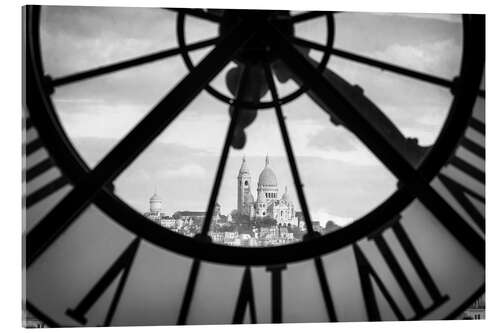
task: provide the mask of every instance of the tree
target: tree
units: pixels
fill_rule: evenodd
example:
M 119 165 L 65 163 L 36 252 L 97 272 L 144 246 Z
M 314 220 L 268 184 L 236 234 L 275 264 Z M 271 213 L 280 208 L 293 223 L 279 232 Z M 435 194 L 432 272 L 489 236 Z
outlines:
M 331 232 L 336 230 L 340 228 L 340 226 L 336 225 L 333 221 L 329 220 L 326 224 L 325 227 L 325 232 Z
M 242 224 L 249 224 L 250 222 L 250 217 L 247 215 L 241 214 L 240 212 L 234 211 L 231 213 L 232 217 L 233 223 Z
M 257 220 L 257 226 L 262 227 L 273 227 L 277 225 L 277 221 L 273 218 L 269 216 L 267 216 Z

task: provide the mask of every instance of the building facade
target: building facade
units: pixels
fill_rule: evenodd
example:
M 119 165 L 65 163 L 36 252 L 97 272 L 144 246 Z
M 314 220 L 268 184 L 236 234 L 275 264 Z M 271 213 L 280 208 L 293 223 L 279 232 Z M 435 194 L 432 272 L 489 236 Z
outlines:
M 254 200 L 251 187 L 251 175 L 244 157 L 237 177 L 238 181 L 238 192 L 237 202 L 238 212 L 243 215 L 249 216 L 251 220 L 269 217 L 274 219 L 280 224 L 289 224 L 296 225 L 298 224 L 294 205 L 290 198 L 286 187 L 282 196 L 280 198 L 277 177 L 269 165 L 270 161 L 268 156 L 266 156 L 265 165 L 259 176 L 257 186 L 257 200 Z
M 485 319 L 485 295 L 483 294 L 482 296 L 477 299 L 474 303 L 470 305 L 468 309 L 463 313 L 461 318 L 463 319 L 474 320 L 481 320 Z

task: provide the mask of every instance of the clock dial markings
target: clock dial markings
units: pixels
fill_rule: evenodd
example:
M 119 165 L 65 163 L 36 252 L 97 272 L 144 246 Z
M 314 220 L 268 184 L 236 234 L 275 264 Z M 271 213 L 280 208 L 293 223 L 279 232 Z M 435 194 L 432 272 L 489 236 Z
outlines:
M 30 168 L 26 170 L 26 173 L 25 178 L 26 182 L 29 182 L 38 176 L 42 174 L 54 166 L 54 165 L 53 161 L 49 158 L 47 158 Z
M 147 146 L 187 105 L 204 87 L 204 83 L 208 83 L 231 58 L 238 48 L 255 33 L 250 27 L 243 25 L 237 27 L 219 42 L 215 49 L 206 57 L 128 134 L 113 149 L 87 176 L 84 180 L 80 181 L 70 193 L 35 227 L 27 234 L 26 262 L 28 266 L 69 226 L 74 218 L 78 216 L 90 201 L 102 187 L 109 183 L 122 172 Z M 166 107 L 170 112 L 164 113 Z
M 32 122 L 30 117 L 26 117 L 24 118 L 24 122 L 23 124 L 25 129 L 28 130 L 32 128 L 33 126 L 33 122 Z
M 264 68 L 266 78 L 271 94 L 280 130 L 287 155 L 299 201 L 300 206 L 302 210 L 306 226 L 308 233 L 306 237 L 311 239 L 318 236 L 318 234 L 314 232 L 308 206 L 306 200 L 296 162 L 284 117 L 282 111 L 277 90 L 270 66 L 269 65 Z M 330 321 L 336 321 L 336 316 L 331 295 L 328 284 L 326 282 L 326 276 L 321 258 L 314 258 L 316 272 L 320 283 L 326 308 L 330 319 Z
M 42 140 L 39 138 L 36 139 L 31 141 L 27 143 L 25 147 L 25 151 L 26 155 L 29 155 L 33 153 L 39 149 L 43 146 Z
M 177 325 L 185 325 L 186 323 L 193 296 L 194 291 L 196 284 L 201 263 L 200 260 L 193 260 L 186 287 L 181 307 L 177 321 Z
M 43 143 L 34 127 L 28 128 L 26 125 L 23 130 L 25 143 L 23 145 L 26 157 L 25 170 L 23 170 L 23 176 L 26 183 L 26 194 L 24 202 L 25 206 L 29 208 L 57 191 L 70 182 L 67 179 L 54 164 L 44 147 Z
M 271 273 L 271 287 L 272 321 L 274 323 L 282 323 L 283 311 L 282 283 L 282 271 L 286 269 L 286 265 L 274 265 L 272 266 L 268 266 L 265 270 Z
M 281 294 L 282 292 L 282 322 L 293 323 L 320 322 L 325 322 L 332 321 L 331 315 L 326 305 L 324 291 L 321 284 L 321 279 L 318 278 L 317 264 L 318 260 L 313 259 L 287 265 L 286 270 L 282 270 Z
M 252 280 L 251 269 L 247 266 L 244 272 L 238 297 L 234 314 L 232 324 L 240 324 L 244 323 L 244 319 L 247 308 L 248 308 L 251 323 L 253 324 L 257 323 L 256 307 Z
M 418 200 L 414 200 L 401 214 L 403 218 L 399 221 L 411 242 L 439 290 L 444 297 L 449 296 L 448 300 L 441 305 L 436 307 L 422 318 L 429 319 L 445 318 L 450 314 L 450 310 L 462 306 L 464 301 L 471 295 L 477 292 L 478 288 L 484 283 L 484 267 L 463 247 L 429 209 Z M 424 282 L 415 266 L 407 254 L 393 229 L 389 228 L 384 234 L 385 239 L 390 245 L 393 252 L 397 257 L 400 264 L 420 297 L 426 308 L 438 303 L 433 299 L 438 299 Z M 437 252 L 435 244 L 440 244 Z M 367 251 L 363 252 L 368 256 Z
M 396 217 L 386 226 L 393 231 L 395 238 L 403 250 L 404 254 L 409 260 L 410 265 L 415 271 L 418 278 L 425 288 L 432 301 L 430 305 L 426 307 L 421 300 L 396 256 L 389 246 L 382 232 L 378 232 L 367 239 L 374 242 L 376 247 L 386 263 L 414 313 L 413 317 L 408 318 L 396 303 L 385 285 L 383 280 L 361 249 L 356 243 L 353 247 L 358 269 L 362 292 L 363 292 L 368 319 L 377 321 L 382 319 L 373 286 L 372 281 L 376 284 L 398 320 L 417 320 L 424 317 L 448 300 L 449 296 L 441 293 L 437 285 L 400 222 L 400 217 Z
M 331 292 L 327 279 L 324 267 L 323 261 L 320 256 L 314 259 L 315 266 L 317 273 L 325 305 L 328 315 L 330 322 L 337 322 L 337 316 L 335 310 Z
M 242 284 L 242 279 L 245 274 L 245 267 L 239 266 L 230 266 L 203 262 L 199 267 L 197 276 L 196 285 L 193 291 L 189 308 L 186 318 L 185 324 L 229 324 L 233 322 Z M 206 300 L 210 300 L 208 305 Z
M 30 154 L 25 148 L 25 159 L 23 159 L 23 182 L 26 184 L 23 188 L 23 204 L 26 209 L 26 219 L 25 232 L 29 232 L 62 198 L 70 189 L 69 181 L 57 167 L 45 148 L 43 144 L 35 149 L 30 149 Z M 26 124 L 23 129 L 23 147 L 26 147 L 25 142 L 42 142 L 39 137 L 37 130 L 33 127 L 29 117 L 25 113 L 24 123 Z
M 485 228 L 485 127 L 482 118 L 484 118 L 484 103 L 478 101 L 475 106 L 473 116 L 469 121 L 467 129 L 454 154 L 447 166 L 446 165 L 430 185 L 467 221 L 471 221 L 471 226 L 477 227 L 479 233 L 484 233 Z
M 54 243 L 33 265 L 26 269 L 26 295 L 36 308 L 42 305 L 41 310 L 51 316 L 53 320 L 64 326 L 73 326 L 79 323 L 65 313 L 68 309 L 77 306 L 102 277 L 129 246 L 134 239 L 130 233 L 118 225 L 103 212 L 92 204 L 82 214 L 68 229 L 64 236 L 57 239 Z M 87 320 L 87 325 L 103 325 L 120 281 L 123 271 L 122 269 L 95 301 L 84 315 Z M 124 289 L 128 288 L 128 279 Z M 135 265 L 131 270 L 135 270 Z
M 364 294 L 371 294 L 373 302 L 368 313 L 369 319 L 378 320 L 385 315 L 379 310 L 384 306 L 376 300 L 382 300 L 395 314 L 398 319 L 420 318 L 424 317 L 446 302 L 448 296 L 441 293 L 419 253 L 399 220 L 387 226 L 415 272 L 419 283 L 423 285 L 433 303 L 429 306 L 420 300 L 421 294 L 412 284 L 416 282 L 408 277 L 397 253 L 391 250 L 391 242 L 383 230 L 370 236 L 368 241 L 377 249 L 396 282 L 396 287 L 401 289 L 405 299 L 415 313 L 414 317 L 409 316 L 398 304 L 398 297 L 393 295 L 394 290 L 378 271 L 377 264 L 370 260 L 370 255 L 360 246 L 356 244 L 350 248 L 360 281 L 360 286 Z M 469 229 L 462 225 L 468 223 L 461 219 L 462 212 L 455 209 L 456 202 L 474 220 L 474 224 L 484 231 L 484 194 L 467 184 L 456 181 L 450 173 L 443 172 L 436 177 L 456 201 L 450 201 L 435 184 L 414 189 L 414 183 L 410 181 L 404 184 L 411 192 L 415 192 L 439 223 L 443 225 L 458 239 L 464 244 L 466 234 Z M 106 315 L 105 324 L 116 323 L 113 319 L 126 284 L 130 284 L 126 280 L 138 251 L 140 239 L 136 238 L 109 268 L 74 309 L 68 309 L 68 314 L 82 324 L 87 313 L 104 294 L 112 289 L 112 283 L 118 285 Z M 233 272 L 227 275 L 230 281 L 223 296 L 236 302 L 235 308 L 229 307 L 227 322 L 244 322 L 247 311 L 251 323 L 256 322 L 259 311 L 259 298 L 255 296 L 262 292 L 253 286 L 262 287 L 262 283 L 253 283 L 256 274 L 252 275 L 252 271 L 260 268 L 225 266 Z M 180 323 L 192 322 L 207 323 L 206 317 L 201 320 L 192 317 L 200 315 L 201 298 L 206 299 L 206 289 L 214 279 L 203 277 L 205 266 L 217 266 L 208 263 L 201 266 L 200 260 L 195 259 L 192 264 L 178 319 Z M 286 275 L 292 270 L 284 264 L 260 269 L 266 275 L 269 286 L 271 321 L 276 322 L 289 321 L 286 317 Z M 323 257 L 318 257 L 309 262 L 314 265 L 329 320 L 336 321 L 337 317 L 333 304 L 332 295 L 337 295 L 338 283 L 327 283 L 332 280 L 330 271 L 339 270 L 334 264 L 326 276 Z M 484 168 L 477 168 L 477 158 L 473 161 L 462 155 L 457 155 L 450 161 L 450 167 L 464 173 L 475 182 L 484 183 Z M 472 138 L 464 138 L 461 143 L 461 149 L 484 161 L 485 150 L 481 135 Z M 26 172 L 27 181 L 36 179 L 51 169 L 51 161 L 49 157 L 32 165 Z M 472 240 L 473 245 L 465 246 L 484 266 L 484 253 L 480 254 L 481 240 L 473 235 Z M 284 122 L 281 130 L 290 162 L 294 159 L 291 146 L 286 144 L 288 136 Z M 472 118 L 470 125 L 473 130 L 484 135 L 484 123 Z M 32 154 L 38 153 L 42 145 L 35 140 L 30 148 Z M 196 11 L 195 15 L 214 20 L 215 16 L 203 11 Z M 424 177 L 411 167 L 413 172 L 407 174 L 419 176 L 413 181 L 425 183 Z M 294 177 L 298 193 L 302 191 L 298 171 Z M 305 219 L 311 223 L 304 197 L 301 201 L 302 208 L 306 210 Z M 49 185 L 49 194 L 41 193 L 42 199 L 48 197 L 60 188 L 52 189 Z M 273 94 L 278 119 L 280 120 L 280 107 Z M 459 228 L 442 219 L 452 219 L 453 223 L 459 223 Z M 31 205 L 34 207 L 44 201 L 40 199 Z M 29 302 L 27 302 L 35 313 L 37 308 Z M 215 276 L 225 276 L 220 269 Z M 315 18 L 307 13 L 303 19 Z M 315 237 L 314 233 L 309 229 L 309 237 Z M 480 90 L 478 95 L 484 97 L 484 90 Z M 204 280 L 204 287 L 201 288 L 199 280 Z M 404 160 L 402 170 L 407 167 Z M 216 316 L 219 324 L 221 316 Z M 343 305 L 344 298 L 338 302 Z M 31 129 L 27 121 L 26 128 Z M 99 190 L 96 185 L 95 195 Z M 374 289 L 373 283 L 379 288 Z M 212 195 L 214 203 L 216 196 Z
M 371 280 L 372 276 L 381 292 L 391 307 L 398 320 L 403 320 L 404 316 L 378 275 L 376 273 L 371 265 L 357 245 L 355 244 L 353 247 L 359 271 L 359 278 L 361 282 L 361 288 L 363 292 L 363 297 L 365 301 L 366 312 L 368 316 L 368 320 L 375 321 L 381 320 L 380 313 Z
M 85 316 L 89 310 L 108 288 L 113 281 L 121 274 L 118 285 L 108 311 L 104 322 L 104 326 L 109 326 L 111 323 L 117 306 L 119 302 L 132 265 L 134 261 L 140 242 L 140 238 L 136 238 L 124 251 L 109 268 L 106 272 L 78 304 L 76 307 L 67 310 L 66 314 L 81 324 L 86 324 L 87 320 Z
M 31 193 L 26 196 L 25 201 L 26 207 L 29 208 L 49 196 L 56 192 L 63 187 L 69 183 L 68 178 L 61 176 L 54 179 L 42 187 Z
M 471 118 L 469 122 L 469 126 L 480 133 L 480 134 L 485 135 L 485 124 L 484 122 L 474 118 L 475 117 Z

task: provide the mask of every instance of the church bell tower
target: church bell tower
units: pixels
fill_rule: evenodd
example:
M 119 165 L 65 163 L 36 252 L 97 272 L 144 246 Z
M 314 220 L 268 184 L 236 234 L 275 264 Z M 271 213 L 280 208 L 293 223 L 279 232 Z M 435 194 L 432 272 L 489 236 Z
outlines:
M 251 193 L 251 178 L 249 170 L 246 161 L 245 157 L 243 157 L 242 162 L 237 179 L 238 179 L 238 199 L 237 208 L 239 213 L 245 214 L 245 210 L 244 203 L 245 205 L 245 200 Z

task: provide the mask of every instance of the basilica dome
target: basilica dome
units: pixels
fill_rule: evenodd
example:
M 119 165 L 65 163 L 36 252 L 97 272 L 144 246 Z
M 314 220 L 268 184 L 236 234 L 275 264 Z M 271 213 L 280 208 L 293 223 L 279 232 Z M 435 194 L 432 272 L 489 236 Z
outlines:
M 275 187 L 278 185 L 276 176 L 275 174 L 269 166 L 269 159 L 266 155 L 266 163 L 265 167 L 260 174 L 259 178 L 258 183 L 259 186 L 270 187 Z

